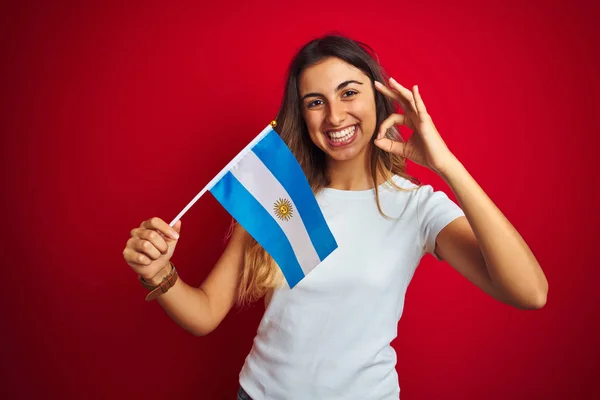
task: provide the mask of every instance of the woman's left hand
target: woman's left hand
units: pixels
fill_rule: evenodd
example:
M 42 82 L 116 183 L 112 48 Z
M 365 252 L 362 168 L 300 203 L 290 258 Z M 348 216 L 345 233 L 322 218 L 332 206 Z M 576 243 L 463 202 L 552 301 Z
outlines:
M 376 89 L 385 95 L 398 102 L 405 114 L 394 113 L 382 122 L 374 142 L 376 146 L 384 150 L 404 157 L 418 164 L 429 168 L 438 173 L 444 170 L 455 158 L 446 145 L 436 128 L 419 93 L 418 86 L 414 86 L 412 92 L 393 79 L 389 78 L 390 89 L 376 80 L 375 85 Z M 396 124 L 405 125 L 414 132 L 406 142 L 402 142 L 385 137 L 386 131 Z

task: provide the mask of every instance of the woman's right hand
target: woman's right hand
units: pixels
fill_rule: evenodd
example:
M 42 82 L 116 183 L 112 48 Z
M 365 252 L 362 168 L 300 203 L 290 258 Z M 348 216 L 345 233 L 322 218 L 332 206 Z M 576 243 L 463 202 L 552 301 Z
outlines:
M 123 255 L 126 262 L 134 271 L 148 282 L 152 282 L 152 279 L 168 266 L 176 246 L 181 226 L 181 220 L 177 221 L 172 228 L 164 221 L 158 217 L 154 217 L 141 223 L 140 227 L 134 228 L 131 232 L 131 237 L 127 242 Z

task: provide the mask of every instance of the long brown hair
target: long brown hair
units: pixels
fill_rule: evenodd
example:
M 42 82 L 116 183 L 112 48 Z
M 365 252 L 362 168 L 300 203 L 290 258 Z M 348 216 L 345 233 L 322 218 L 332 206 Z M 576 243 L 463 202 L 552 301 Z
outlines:
M 280 109 L 276 118 L 277 124 L 275 129 L 291 150 L 302 168 L 314 193 L 330 184 L 326 171 L 326 156 L 311 140 L 303 117 L 299 95 L 298 78 L 304 69 L 330 57 L 336 57 L 356 67 L 369 77 L 375 94 L 376 114 L 376 133 L 383 121 L 396 110 L 394 102 L 374 88 L 374 81 L 385 82 L 388 77 L 379 63 L 377 56 L 371 47 L 365 44 L 340 35 L 328 35 L 313 40 L 302 47 L 290 64 L 287 75 L 287 80 Z M 280 284 L 283 278 L 281 272 L 272 258 L 249 234 L 246 241 L 244 262 L 237 294 L 237 305 L 248 304 L 264 296 L 268 290 Z M 406 163 L 404 157 L 386 152 L 373 145 L 370 164 L 372 177 L 375 184 L 376 201 L 380 213 L 385 216 L 379 201 L 378 184 L 383 177 L 393 188 L 401 189 L 389 179 L 395 174 L 418 184 L 420 183 L 406 173 Z M 395 126 L 386 131 L 386 137 L 399 141 L 404 141 Z

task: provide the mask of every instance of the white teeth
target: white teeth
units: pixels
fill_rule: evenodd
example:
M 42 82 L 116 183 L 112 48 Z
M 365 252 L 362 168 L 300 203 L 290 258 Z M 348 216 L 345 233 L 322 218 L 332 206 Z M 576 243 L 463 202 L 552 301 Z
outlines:
M 329 132 L 327 133 L 330 139 L 334 142 L 341 142 L 350 139 L 355 132 L 356 128 L 356 125 L 353 126 L 345 129 L 341 131 L 335 132 Z

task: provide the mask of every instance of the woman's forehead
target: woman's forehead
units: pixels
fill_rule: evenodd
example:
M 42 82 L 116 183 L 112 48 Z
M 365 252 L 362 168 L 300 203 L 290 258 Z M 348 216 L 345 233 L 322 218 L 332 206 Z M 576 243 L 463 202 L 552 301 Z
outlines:
M 317 92 L 333 91 L 340 83 L 351 80 L 355 80 L 363 83 L 367 77 L 361 70 L 346 62 L 337 58 L 332 57 L 314 65 L 310 66 L 303 70 L 299 77 L 299 88 L 300 92 L 308 92 L 319 91 Z

